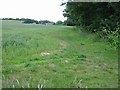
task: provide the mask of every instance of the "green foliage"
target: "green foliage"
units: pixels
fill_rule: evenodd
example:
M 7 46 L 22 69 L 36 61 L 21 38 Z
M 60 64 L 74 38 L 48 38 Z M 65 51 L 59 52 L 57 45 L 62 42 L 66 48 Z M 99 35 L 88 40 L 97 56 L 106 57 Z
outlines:
M 25 23 L 30 23 L 28 24 L 33 23 L 39 24 L 39 22 L 35 20 L 27 19 L 26 19 L 22 22 Z
M 66 18 L 67 16 L 67 25 L 71 25 L 69 24 L 69 20 L 71 24 L 72 22 L 72 25 L 76 25 L 84 28 L 85 31 L 94 33 L 97 32 L 97 33 L 100 32 L 100 36 L 101 34 L 103 38 L 107 37 L 108 41 L 112 44 L 115 46 L 118 44 L 118 40 L 114 38 L 117 38 L 118 36 L 118 31 L 117 31 L 120 26 L 120 2 L 113 2 L 115 3 L 107 2 L 87 2 L 89 3 L 81 2 L 67 2 L 66 7 L 65 11 L 64 9 L 64 14 L 63 14 Z M 116 44 L 115 44 L 112 43 L 116 43 Z
M 63 25 L 63 22 L 60 20 L 55 23 L 57 25 Z

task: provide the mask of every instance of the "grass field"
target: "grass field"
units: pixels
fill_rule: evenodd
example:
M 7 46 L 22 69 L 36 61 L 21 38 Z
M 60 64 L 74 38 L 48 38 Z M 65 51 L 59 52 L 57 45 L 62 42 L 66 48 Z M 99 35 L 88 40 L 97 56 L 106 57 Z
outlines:
M 111 47 L 108 43 L 101 40 L 98 40 L 96 36 L 92 34 L 84 33 L 75 29 L 76 28 L 65 26 L 47 26 L 43 25 L 27 24 L 22 24 L 21 22 L 15 21 L 3 21 L 2 38 L 3 36 L 2 49 L 2 82 L 3 88 L 14 87 L 18 88 L 22 87 L 27 88 L 37 88 L 38 84 L 42 84 L 44 88 L 75 88 L 79 87 L 86 88 L 84 87 L 91 88 L 103 88 L 107 87 L 111 88 L 118 87 L 118 56 L 117 51 L 116 49 Z

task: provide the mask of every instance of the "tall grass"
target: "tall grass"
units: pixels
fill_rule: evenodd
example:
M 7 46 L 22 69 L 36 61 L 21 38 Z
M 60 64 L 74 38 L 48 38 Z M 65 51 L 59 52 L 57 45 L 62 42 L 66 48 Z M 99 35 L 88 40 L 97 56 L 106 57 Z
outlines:
M 77 87 L 83 88 L 88 87 L 86 88 L 106 87 L 113 88 L 118 86 L 118 56 L 117 51 L 116 49 L 111 47 L 108 43 L 95 39 L 95 35 L 89 34 L 83 32 L 79 32 L 72 27 L 62 26 L 52 26 L 36 25 L 32 25 L 22 24 L 21 22 L 13 21 L 3 21 L 3 37 L 2 35 L 3 40 L 2 44 L 3 48 L 2 53 L 2 71 L 3 75 L 2 82 L 3 88 L 21 88 L 19 87 L 28 88 L 34 88 L 41 87 L 43 84 L 43 88 L 71 88 Z

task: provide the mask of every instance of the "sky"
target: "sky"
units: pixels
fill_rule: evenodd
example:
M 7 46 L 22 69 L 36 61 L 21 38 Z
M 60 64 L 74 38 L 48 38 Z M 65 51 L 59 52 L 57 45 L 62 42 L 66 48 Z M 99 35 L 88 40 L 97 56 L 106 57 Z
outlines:
M 59 20 L 60 20 L 64 21 L 66 18 L 65 19 L 63 15 L 63 11 L 65 7 L 66 6 L 60 6 L 60 4 L 65 0 L 0 0 L 1 6 L 0 4 L 0 9 L 1 13 L 0 14 L 0 18 L 28 18 L 38 20 L 48 20 L 56 22 Z

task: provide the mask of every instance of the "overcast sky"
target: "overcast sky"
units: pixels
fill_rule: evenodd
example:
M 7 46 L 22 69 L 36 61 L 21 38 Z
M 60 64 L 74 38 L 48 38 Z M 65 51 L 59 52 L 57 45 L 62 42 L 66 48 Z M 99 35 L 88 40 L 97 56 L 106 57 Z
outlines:
M 0 18 L 29 18 L 37 20 L 48 20 L 56 22 L 56 21 L 60 20 L 64 21 L 66 19 L 63 16 L 63 12 L 61 11 L 63 11 L 65 7 L 64 6 L 60 6 L 60 4 L 61 4 L 63 0 L 0 0 L 0 13 L 1 11 L 0 16 Z

